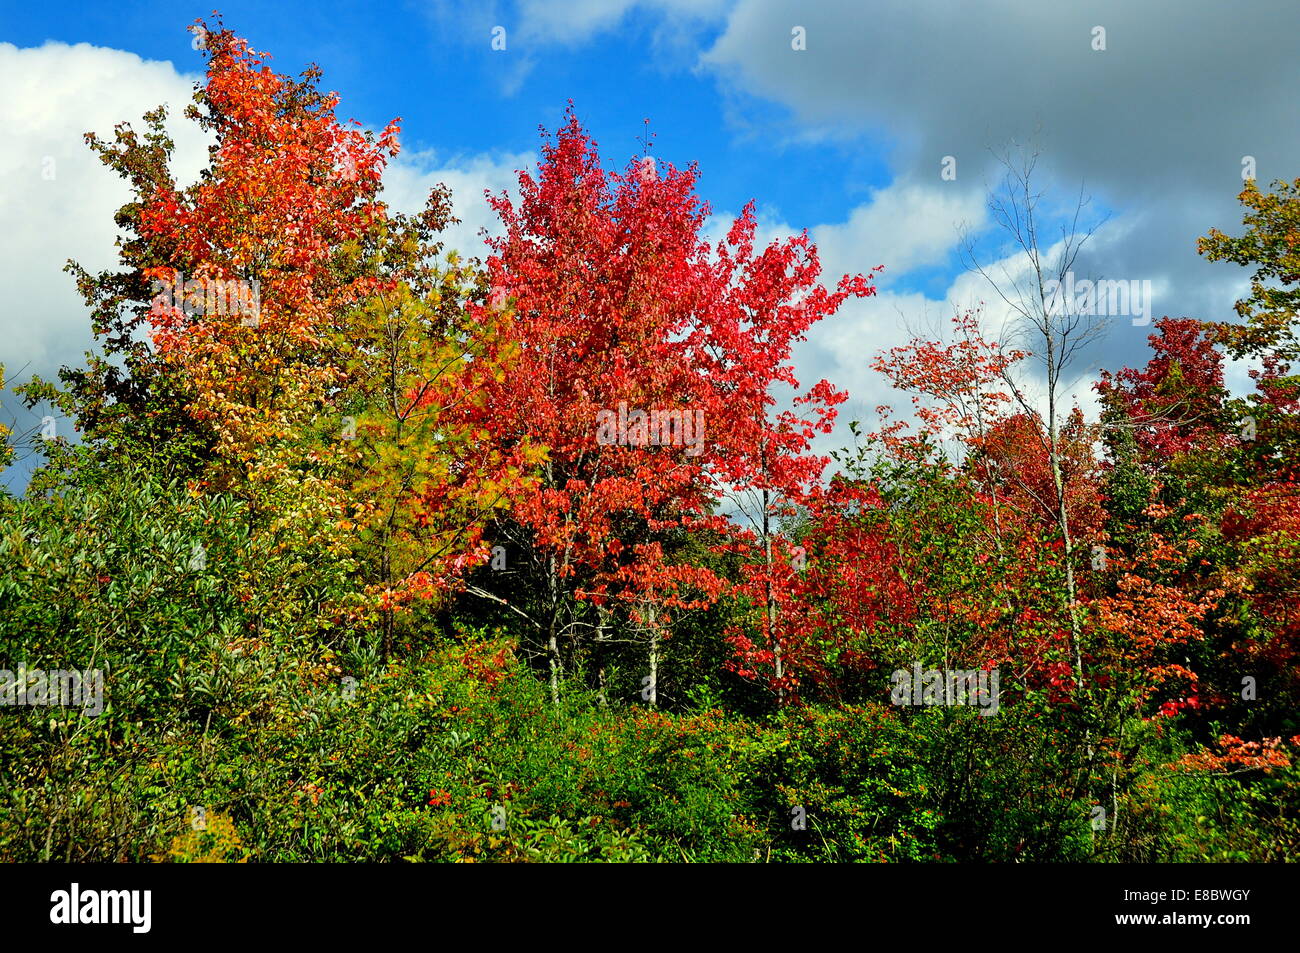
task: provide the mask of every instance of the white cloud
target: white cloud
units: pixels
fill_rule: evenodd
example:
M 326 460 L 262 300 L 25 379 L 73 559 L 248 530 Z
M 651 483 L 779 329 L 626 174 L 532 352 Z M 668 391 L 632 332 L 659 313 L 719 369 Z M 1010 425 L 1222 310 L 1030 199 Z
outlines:
M 452 189 L 453 215 L 462 221 L 443 232 L 443 239 L 447 249 L 454 249 L 466 256 L 484 257 L 486 252 L 482 231 L 494 232 L 498 219 L 486 200 L 483 191 L 506 192 L 513 198 L 517 195 L 517 170 L 534 168 L 538 157 L 532 153 L 508 153 L 496 157 L 480 154 L 441 158 L 436 152 L 400 153 L 385 172 L 384 199 L 397 211 L 412 213 L 422 210 L 431 188 L 440 182 Z
M 726 0 L 522 0 L 519 4 L 519 33 L 526 41 L 562 45 L 577 45 L 600 33 L 617 27 L 630 12 L 638 8 L 650 10 L 660 15 L 665 23 L 674 28 L 697 24 L 714 19 L 723 13 L 728 5 Z
M 960 224 L 981 227 L 987 214 L 983 193 L 936 182 L 932 186 L 900 181 L 872 192 L 869 200 L 851 209 L 843 222 L 819 224 L 808 229 L 822 263 L 822 283 L 833 288 L 842 274 L 869 274 L 877 264 L 886 268 L 876 276 L 877 294 L 863 299 L 849 298 L 836 314 L 810 327 L 806 341 L 796 345 L 793 354 L 796 377 L 804 389 L 824 378 L 850 395 L 840 407 L 834 434 L 816 440 L 818 453 L 852 445 L 848 421 L 859 420 L 867 432 L 877 428 L 876 407 L 891 403 L 903 417 L 909 416 L 909 398 L 892 390 L 887 380 L 869 366 L 877 353 L 907 343 L 911 338 L 946 333 L 950 316 L 958 309 L 979 302 L 977 297 L 964 304 L 974 288 L 967 275 L 958 276 L 943 299 L 931 298 L 922 293 L 890 290 L 890 285 L 915 270 L 947 261 L 958 246 Z M 788 223 L 760 215 L 755 238 L 756 249 L 797 232 Z M 716 212 L 706 224 L 705 236 L 712 244 L 724 237 L 735 216 Z
M 436 0 L 429 11 L 444 27 L 476 42 L 505 41 L 499 69 L 499 89 L 502 96 L 511 97 L 521 90 L 537 65 L 541 53 L 548 48 L 572 50 L 624 25 L 631 15 L 641 10 L 651 15 L 650 46 L 645 60 L 663 70 L 692 67 L 699 57 L 699 32 L 705 27 L 722 21 L 731 0 L 521 0 L 511 6 L 496 3 L 480 4 L 468 10 L 444 0 Z
M 942 263 L 955 248 L 959 227 L 964 224 L 981 227 L 986 216 L 986 203 L 982 193 L 937 185 L 932 186 L 895 182 L 886 188 L 874 191 L 870 201 L 854 208 L 845 223 L 822 225 L 812 230 L 826 273 L 835 275 L 865 273 L 877 265 L 885 265 L 881 279 L 884 284 L 919 267 Z
M 111 141 L 115 124 L 128 120 L 140 132 L 142 114 L 164 103 L 170 107 L 169 128 L 176 145 L 174 167 L 181 176 L 195 176 L 206 160 L 206 138 L 195 125 L 178 116 L 191 99 L 195 77 L 180 73 L 169 63 L 143 60 L 134 54 L 82 44 L 49 43 L 37 48 L 22 49 L 0 43 L 0 129 L 0 333 L 4 345 L 0 355 L 10 375 L 53 374 L 62 363 L 77 363 L 91 342 L 88 315 L 71 277 L 61 270 L 69 257 L 93 271 L 116 265 L 114 213 L 131 197 L 127 184 L 97 158 L 84 143 L 83 134 L 92 131 Z
M 1300 172 L 1300 128 L 1285 119 L 1294 112 L 1294 33 L 1300 26 L 1300 6 L 1256 0 L 1249 17 L 1225 17 L 1222 6 L 1209 0 L 1094 0 L 1085 6 L 1017 0 L 965 5 L 933 0 L 863 4 L 854 0 L 831 0 L 797 9 L 780 0 L 738 0 L 715 44 L 701 56 L 701 64 L 714 72 L 739 130 L 761 116 L 767 138 L 806 141 L 886 136 L 894 174 L 903 179 L 937 178 L 942 156 L 956 156 L 958 181 L 983 189 L 1001 173 L 989 152 L 1019 140 L 1043 150 L 1036 182 L 1068 199 L 1082 182 L 1105 206 L 1127 216 L 1129 227 L 1118 235 L 1109 223 L 1079 269 L 1100 275 L 1153 281 L 1162 287 L 1155 314 L 1228 320 L 1241 275 L 1225 264 L 1207 262 L 1196 254 L 1196 238 L 1214 227 L 1238 233 L 1242 213 L 1236 202 L 1243 156 L 1258 159 L 1260 184 Z M 1110 340 L 1109 366 L 1146 360 L 1145 336 L 1129 329 Z M 773 123 L 771 108 L 750 109 L 756 99 L 786 107 L 789 119 Z M 791 50 L 793 25 L 806 28 L 807 49 Z M 1092 48 L 1095 25 L 1106 27 L 1106 50 Z M 1251 17 L 1270 24 L 1269 30 L 1254 29 Z

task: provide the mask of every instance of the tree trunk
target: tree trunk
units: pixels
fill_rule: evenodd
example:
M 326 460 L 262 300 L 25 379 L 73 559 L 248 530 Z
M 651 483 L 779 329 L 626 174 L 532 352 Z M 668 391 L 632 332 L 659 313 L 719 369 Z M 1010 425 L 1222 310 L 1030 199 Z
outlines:
M 558 583 L 554 555 L 549 558 L 548 582 L 550 599 L 547 648 L 549 657 L 549 679 L 551 700 L 554 707 L 559 705 L 559 679 L 561 671 L 561 661 L 558 643 L 557 629 L 559 620 L 558 591 Z
M 599 621 L 597 627 L 595 638 L 595 650 L 597 659 L 598 703 L 601 707 L 607 707 L 608 703 L 606 688 L 606 674 L 603 659 L 603 646 L 608 618 L 608 612 L 599 606 L 597 609 Z
M 762 494 L 763 508 L 762 524 L 763 532 L 764 558 L 766 570 L 765 593 L 765 615 L 769 641 L 774 655 L 774 674 L 777 681 L 777 690 L 778 704 L 784 701 L 784 689 L 783 685 L 784 665 L 781 646 L 777 636 L 777 622 L 778 616 L 771 578 L 773 569 L 773 560 L 770 521 L 770 492 L 765 489 Z
M 648 656 L 649 670 L 648 701 L 651 708 L 657 707 L 657 685 L 659 654 L 659 643 L 655 608 L 652 604 L 648 609 L 650 626 L 650 640 Z

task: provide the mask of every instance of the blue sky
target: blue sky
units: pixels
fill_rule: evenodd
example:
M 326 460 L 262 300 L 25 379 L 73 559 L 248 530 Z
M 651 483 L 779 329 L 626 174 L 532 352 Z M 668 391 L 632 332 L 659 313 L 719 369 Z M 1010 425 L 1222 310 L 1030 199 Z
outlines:
M 654 38 L 663 18 L 651 10 L 629 9 L 616 28 L 567 42 L 520 37 L 518 7 L 489 11 L 482 5 L 393 4 L 386 9 L 327 0 L 318 4 L 223 3 L 220 8 L 226 24 L 272 55 L 275 69 L 294 72 L 313 61 L 325 69 L 324 85 L 343 95 L 340 114 L 376 128 L 401 115 L 404 146 L 451 156 L 468 153 L 525 152 L 537 149 L 539 125 L 555 129 L 570 98 L 609 162 L 620 164 L 638 151 L 649 118 L 656 154 L 681 166 L 695 160 L 702 168 L 701 193 L 718 208 L 736 209 L 753 197 L 772 213 L 792 223 L 828 221 L 892 177 L 881 148 L 867 146 L 865 134 L 845 141 L 799 142 L 786 135 L 764 134 L 774 118 L 790 115 L 786 107 L 720 87 L 716 73 L 696 65 L 693 54 L 712 45 L 725 26 L 721 19 L 706 18 L 692 35 L 691 49 L 671 48 Z M 39 4 L 25 5 L 5 26 L 3 39 L 20 46 L 38 46 L 49 39 L 129 50 L 145 58 L 172 61 L 179 70 L 195 72 L 203 67 L 200 53 L 187 49 L 181 32 L 207 5 L 167 3 L 113 4 L 80 2 L 61 5 L 55 19 Z M 506 50 L 492 50 L 492 27 L 506 28 Z
M 959 254 L 962 225 L 985 242 L 985 261 L 1014 275 L 1020 266 L 991 230 L 986 201 L 1000 171 L 992 152 L 1028 142 L 1041 152 L 1036 181 L 1058 211 L 1083 189 L 1110 218 L 1078 264 L 1081 274 L 1151 283 L 1154 314 L 1227 319 L 1249 276 L 1236 266 L 1207 263 L 1195 253 L 1196 238 L 1212 227 L 1239 232 L 1242 164 L 1249 157 L 1261 182 L 1300 176 L 1300 127 L 1293 37 L 1300 34 L 1300 6 L 1289 0 L 1245 0 L 1230 7 L 1215 0 L 1084 0 L 1066 5 L 1027 0 L 816 0 L 517 0 L 483 3 L 413 2 L 375 6 L 327 3 L 225 3 L 224 22 L 288 73 L 319 63 L 326 87 L 342 94 L 340 113 L 375 128 L 400 115 L 403 151 L 386 176 L 386 196 L 397 209 L 414 210 L 437 181 L 451 186 L 462 223 L 448 238 L 471 254 L 493 221 L 481 193 L 510 188 L 516 169 L 536 162 L 540 127 L 556 129 L 569 99 L 612 167 L 639 153 L 648 117 L 657 158 L 700 166 L 699 193 L 715 209 L 717 231 L 751 198 L 757 202 L 763 238 L 809 229 L 830 279 L 884 265 L 878 297 L 854 302 L 813 330 L 796 355 L 796 373 L 806 385 L 824 377 L 851 393 L 841 418 L 867 421 L 879 403 L 907 404 L 868 367 L 873 354 L 940 327 L 949 315 L 984 302 L 986 330 L 996 337 L 1008 317 L 985 280 L 966 271 Z M 185 28 L 212 9 L 203 4 L 87 2 L 9 5 L 0 21 L 0 358 L 13 382 L 78 363 L 91 341 L 85 310 L 62 266 L 71 257 L 93 270 L 115 265 L 113 211 L 128 197 L 124 186 L 91 156 L 80 138 L 168 102 L 180 178 L 198 174 L 207 144 L 180 116 L 204 65 Z M 1145 362 L 1150 327 L 1122 318 L 1083 356 L 1068 398 L 1090 409 L 1098 370 Z M 25 428 L 40 420 L 0 394 L 3 416 Z M 27 479 L 21 466 L 3 475 L 10 487 Z M 491 48 L 497 26 L 505 28 L 506 50 Z M 946 156 L 955 160 L 956 177 L 940 176 Z M 1232 368 L 1228 382 L 1244 387 L 1244 368 Z M 843 430 L 822 449 L 846 442 Z

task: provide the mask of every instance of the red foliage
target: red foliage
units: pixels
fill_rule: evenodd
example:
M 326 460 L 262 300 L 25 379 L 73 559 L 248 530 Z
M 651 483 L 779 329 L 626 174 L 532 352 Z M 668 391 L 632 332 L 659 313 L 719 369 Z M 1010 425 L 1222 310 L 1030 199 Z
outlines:
M 1096 387 L 1104 402 L 1122 411 L 1125 417 L 1134 423 L 1134 437 L 1152 471 L 1158 470 L 1174 456 L 1204 448 L 1227 446 L 1232 438 L 1222 431 L 1222 413 L 1225 396 L 1222 357 L 1200 321 L 1165 317 L 1156 322 L 1157 333 L 1148 336 L 1154 355 L 1143 370 L 1126 368 L 1113 375 L 1105 371 Z
M 571 579 L 579 598 L 674 607 L 696 606 L 716 598 L 722 583 L 706 568 L 668 565 L 661 547 L 662 534 L 675 529 L 729 528 L 709 512 L 726 487 L 765 484 L 796 493 L 819 474 L 824 462 L 805 453 L 812 433 L 827 430 L 840 394 L 823 381 L 800 398 L 812 416 L 784 412 L 769 420 L 774 382 L 796 385 L 789 363 L 790 349 L 812 323 L 833 312 L 848 295 L 872 293 L 864 278 L 845 279 L 835 293 L 819 286 L 817 254 L 805 234 L 754 252 L 756 221 L 751 204 L 715 249 L 700 238 L 709 210 L 694 194 L 697 171 L 636 159 L 622 175 L 602 169 L 595 147 L 571 111 L 567 121 L 544 150 L 537 177 L 522 171 L 518 206 L 503 195 L 489 197 L 505 228 L 487 262 L 492 286 L 517 312 L 519 363 L 482 405 L 482 428 L 505 447 L 526 438 L 549 449 L 541 485 L 515 508 L 512 518 L 531 533 L 533 545 L 550 560 L 556 579 Z M 671 436 L 672 426 L 640 430 L 638 412 L 684 414 L 681 440 L 648 441 L 650 435 Z

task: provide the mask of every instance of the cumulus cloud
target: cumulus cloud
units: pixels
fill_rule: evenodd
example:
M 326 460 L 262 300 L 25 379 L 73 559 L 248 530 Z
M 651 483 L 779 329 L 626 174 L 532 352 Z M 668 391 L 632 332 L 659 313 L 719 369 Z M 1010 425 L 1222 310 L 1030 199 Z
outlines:
M 1037 352 L 1042 349 L 1013 308 L 981 273 L 949 269 L 958 249 L 960 224 L 977 234 L 990 224 L 983 194 L 977 191 L 949 191 L 946 185 L 900 181 L 873 193 L 870 200 L 852 209 L 844 222 L 823 224 L 810 230 L 823 262 L 823 282 L 832 286 L 841 273 L 865 273 L 875 264 L 883 264 L 886 271 L 876 276 L 877 294 L 865 299 L 848 299 L 837 314 L 812 327 L 794 354 L 797 377 L 805 387 L 825 378 L 850 395 L 840 410 L 835 433 L 816 442 L 820 453 L 852 444 L 849 421 L 861 421 L 866 430 L 876 429 L 878 406 L 891 405 L 897 418 L 911 416 L 911 396 L 894 391 L 885 377 L 871 367 L 874 356 L 915 339 L 950 341 L 952 317 L 969 312 L 978 317 L 984 338 Z M 1113 343 L 1117 337 L 1145 342 L 1158 311 L 1145 318 L 1136 306 L 1126 313 L 1090 316 L 1078 333 L 1092 328 L 1091 342 L 1077 353 L 1061 377 L 1059 395 L 1066 411 L 1076 404 L 1094 418 L 1098 409 L 1094 387 L 1103 369 L 1117 369 Z M 1029 290 L 1033 272 L 1026 252 L 1000 240 L 994 229 L 993 240 L 975 248 L 986 271 L 1012 299 L 1015 285 Z M 1033 356 L 1021 364 L 1016 377 L 1027 399 L 1042 411 L 1047 405 L 1041 362 Z M 902 287 L 884 276 L 905 276 L 938 264 L 948 277 L 939 290 L 929 293 Z M 1127 240 L 1134 227 L 1133 216 L 1119 216 L 1110 231 L 1093 236 L 1102 253 Z M 759 242 L 779 239 L 796 231 L 786 222 L 763 217 L 759 224 Z M 1149 287 L 1151 301 L 1167 300 L 1172 290 L 1164 280 L 1154 280 Z M 711 237 L 723 235 L 732 218 L 717 215 L 708 230 Z M 1041 250 L 1045 260 L 1053 261 L 1063 248 L 1048 236 Z
M 3 360 L 12 375 L 22 368 L 48 376 L 62 364 L 76 361 L 91 342 L 85 307 L 63 265 L 71 257 L 93 271 L 116 264 L 114 212 L 131 197 L 127 185 L 89 150 L 82 137 L 89 131 L 111 141 L 114 125 L 125 120 L 142 130 L 142 114 L 164 103 L 170 108 L 169 126 L 176 145 L 174 166 L 180 176 L 195 176 L 207 158 L 207 140 L 195 125 L 178 117 L 191 98 L 196 77 L 178 72 L 170 63 L 146 61 L 131 53 L 79 44 L 50 43 L 26 50 L 0 43 L 0 123 L 0 298 L 6 304 L 0 315 Z
M 876 353 L 905 344 L 914 336 L 940 336 L 947 331 L 949 318 L 963 307 L 961 298 L 971 293 L 968 276 L 960 276 L 941 298 L 932 298 L 921 292 L 894 289 L 895 279 L 918 269 L 945 263 L 956 248 L 958 227 L 964 223 L 979 228 L 987 213 L 982 193 L 902 180 L 874 192 L 867 201 L 849 210 L 844 221 L 821 224 L 808 230 L 821 259 L 823 283 L 833 287 L 842 274 L 869 274 L 879 264 L 885 269 L 874 276 L 878 294 L 862 299 L 849 298 L 836 314 L 810 328 L 807 340 L 796 345 L 793 355 L 796 376 L 804 389 L 824 378 L 850 395 L 839 414 L 834 434 L 817 439 L 816 448 L 821 454 L 851 444 L 850 420 L 862 421 L 867 430 L 873 429 L 878 405 L 895 404 L 906 417 L 908 399 L 892 391 L 885 378 L 869 366 Z M 757 246 L 780 240 L 800 231 L 787 222 L 760 214 L 756 238 Z M 716 213 L 707 224 L 706 236 L 713 244 L 725 235 L 735 215 Z M 966 306 L 978 304 L 974 298 Z
M 981 227 L 986 216 L 985 196 L 973 190 L 958 190 L 901 181 L 873 193 L 870 200 L 854 208 L 845 222 L 819 225 L 811 230 L 827 274 L 865 273 L 877 265 L 885 265 L 880 280 L 883 285 L 918 268 L 943 263 L 952 252 L 960 226 Z
M 895 141 L 894 173 L 902 179 L 938 180 L 943 156 L 956 158 L 958 182 L 995 186 L 999 169 L 989 153 L 1018 140 L 1041 149 L 1040 184 L 1068 193 L 1083 183 L 1100 204 L 1123 215 L 1123 240 L 1097 242 L 1080 265 L 1106 277 L 1150 280 L 1162 289 L 1156 312 L 1224 320 L 1244 284 L 1242 271 L 1198 258 L 1194 240 L 1213 226 L 1239 230 L 1242 157 L 1254 156 L 1261 181 L 1294 175 L 1300 163 L 1300 127 L 1294 123 L 1294 36 L 1300 24 L 1300 6 L 1264 0 L 1244 11 L 1206 2 L 1095 0 L 1085 5 L 1052 5 L 1023 0 L 958 5 L 934 0 L 892 0 L 868 5 L 840 0 L 794 9 L 779 0 L 738 0 L 721 35 L 701 59 L 730 93 L 778 103 L 790 111 L 787 135 L 888 136 Z M 1118 361 L 1141 359 L 1146 333 L 1129 328 L 1110 338 L 1110 357 Z M 806 51 L 791 49 L 792 27 L 806 30 Z
M 705 28 L 717 25 L 725 14 L 730 0 L 521 0 L 511 3 L 492 1 L 467 5 L 449 0 L 434 0 L 426 9 L 430 18 L 442 32 L 460 37 L 464 41 L 510 54 L 498 67 L 498 90 L 509 98 L 521 90 L 545 53 L 574 50 L 634 21 L 646 28 L 652 54 L 650 60 L 665 69 L 690 68 L 698 57 L 700 32 Z
M 517 194 L 517 170 L 534 168 L 538 159 L 535 153 L 507 153 L 496 156 L 479 154 L 445 157 L 434 151 L 400 153 L 385 173 L 384 199 L 397 211 L 412 213 L 422 209 L 431 189 L 439 183 L 451 188 L 454 216 L 461 220 L 443 233 L 445 246 L 467 256 L 483 258 L 486 254 L 485 234 L 493 234 L 498 218 L 487 203 L 484 192 Z
M 522 37 L 530 41 L 560 45 L 576 45 L 620 25 L 631 12 L 638 9 L 653 13 L 671 28 L 696 26 L 714 20 L 727 8 L 726 0 L 520 0 L 518 7 L 519 30 Z

